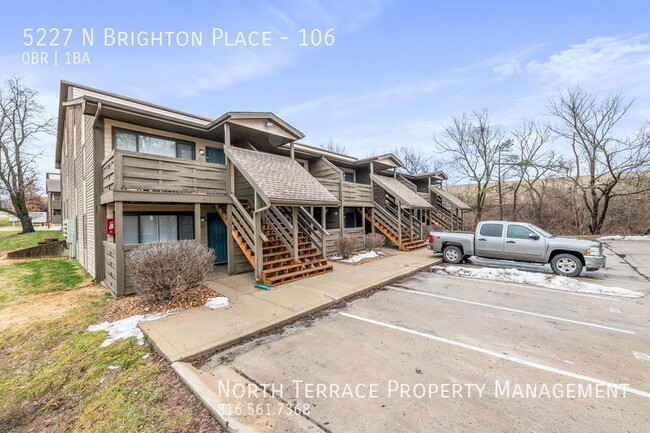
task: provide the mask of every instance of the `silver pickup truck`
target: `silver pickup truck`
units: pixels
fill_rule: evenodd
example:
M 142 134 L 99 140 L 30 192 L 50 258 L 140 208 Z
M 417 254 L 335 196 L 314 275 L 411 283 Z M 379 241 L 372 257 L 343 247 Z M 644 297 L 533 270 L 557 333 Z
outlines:
M 555 236 L 531 224 L 519 222 L 495 221 L 485 221 L 478 224 L 475 232 L 449 231 L 431 231 L 428 237 L 428 249 L 442 253 L 445 262 L 455 264 L 462 263 L 467 257 L 474 256 L 483 258 L 550 264 L 556 274 L 564 276 L 578 276 L 585 267 L 587 271 L 593 271 L 605 266 L 606 262 L 601 243 L 596 241 Z

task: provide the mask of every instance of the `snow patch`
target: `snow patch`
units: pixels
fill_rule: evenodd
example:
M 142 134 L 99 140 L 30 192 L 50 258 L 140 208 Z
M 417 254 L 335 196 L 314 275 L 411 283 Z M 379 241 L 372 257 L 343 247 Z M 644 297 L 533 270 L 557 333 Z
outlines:
M 636 235 L 624 236 L 618 235 L 615 235 L 611 236 L 606 236 L 598 238 L 597 240 L 601 241 L 614 240 L 637 241 L 650 241 L 650 235 Z
M 434 266 L 429 269 L 435 273 L 461 277 L 512 282 L 540 286 L 553 289 L 571 292 L 598 294 L 618 296 L 632 298 L 639 298 L 644 296 L 643 293 L 617 287 L 611 287 L 590 283 L 567 277 L 544 274 L 519 270 L 512 268 L 469 268 L 454 266 Z
M 212 298 L 209 298 L 205 305 L 206 306 L 212 309 L 215 309 L 228 306 L 229 305 L 229 301 L 227 297 L 216 297 Z
M 641 352 L 637 352 L 636 351 L 632 352 L 635 358 L 641 360 L 650 361 L 650 355 Z
M 381 252 L 370 251 L 368 252 L 356 254 L 345 259 L 341 260 L 341 262 L 348 263 L 356 263 L 361 261 L 365 259 L 373 259 L 385 254 Z
M 124 339 L 132 337 L 136 337 L 139 345 L 144 344 L 144 334 L 137 325 L 140 321 L 150 321 L 162 318 L 172 314 L 179 309 L 175 309 L 166 312 L 144 315 L 137 315 L 116 321 L 112 322 L 104 322 L 96 325 L 92 325 L 87 328 L 88 332 L 104 331 L 108 333 L 108 336 L 101 345 L 101 347 L 105 347 L 117 340 Z

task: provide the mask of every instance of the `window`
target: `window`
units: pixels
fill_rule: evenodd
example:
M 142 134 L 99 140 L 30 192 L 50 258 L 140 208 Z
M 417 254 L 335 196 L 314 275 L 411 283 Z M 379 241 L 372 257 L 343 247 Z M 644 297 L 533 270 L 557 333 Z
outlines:
M 56 200 L 60 201 L 61 199 L 61 193 L 52 193 L 52 200 Z
M 491 224 L 487 223 L 489 224 L 483 224 L 481 228 L 480 233 L 481 236 L 492 237 L 501 237 L 503 232 L 503 225 L 501 224 Z
M 355 208 L 344 208 L 344 220 L 345 228 L 355 228 L 363 226 L 362 216 L 360 212 L 357 212 Z
M 194 159 L 194 144 L 189 142 L 126 130 L 117 128 L 113 128 L 113 140 L 114 148 L 118 149 L 170 157 L 175 157 L 185 159 Z
M 345 171 L 344 174 L 344 180 L 347 182 L 355 182 L 355 172 L 351 171 Z
M 60 216 L 61 214 L 61 210 L 57 209 L 53 209 L 52 213 L 54 217 L 55 216 Z
M 326 211 L 326 229 L 336 229 L 340 228 L 338 208 L 337 207 L 333 207 L 331 208 L 327 208 Z
M 194 239 L 194 220 L 192 214 L 148 214 L 126 213 L 124 217 L 124 244 L 136 244 L 140 243 L 172 241 L 186 239 Z
M 523 226 L 519 225 L 509 225 L 507 231 L 507 237 L 517 239 L 529 239 L 529 235 L 535 232 Z

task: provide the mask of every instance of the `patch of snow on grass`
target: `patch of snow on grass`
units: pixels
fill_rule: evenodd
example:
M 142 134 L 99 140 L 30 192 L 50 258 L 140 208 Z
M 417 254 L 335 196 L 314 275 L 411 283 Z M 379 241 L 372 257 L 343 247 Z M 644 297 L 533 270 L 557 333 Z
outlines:
M 618 235 L 614 235 L 612 236 L 606 236 L 598 238 L 599 241 L 615 240 L 638 241 L 650 241 L 650 235 L 636 235 L 624 236 Z
M 206 306 L 212 309 L 215 309 L 228 306 L 229 305 L 229 301 L 227 297 L 216 297 L 212 298 L 209 298 L 205 305 Z
M 87 328 L 88 332 L 104 331 L 108 332 L 108 336 L 101 345 L 101 347 L 105 347 L 117 340 L 124 339 L 132 337 L 136 337 L 139 345 L 144 344 L 144 334 L 137 325 L 140 321 L 150 321 L 162 318 L 172 314 L 177 311 L 177 309 L 160 313 L 144 315 L 135 315 L 127 318 L 112 322 L 104 322 L 96 325 L 92 325 Z
M 639 298 L 644 296 L 642 293 L 617 287 L 611 287 L 590 283 L 567 277 L 524 271 L 512 268 L 468 268 L 456 266 L 434 266 L 430 268 L 433 272 L 446 275 L 491 280 L 512 282 L 540 286 L 553 289 L 574 292 L 598 294 L 618 296 L 632 298 Z
M 365 259 L 374 259 L 384 254 L 382 253 L 378 253 L 374 251 L 369 251 L 369 252 L 357 254 L 353 255 L 346 259 L 341 260 L 341 262 L 348 263 L 356 263 L 361 261 Z

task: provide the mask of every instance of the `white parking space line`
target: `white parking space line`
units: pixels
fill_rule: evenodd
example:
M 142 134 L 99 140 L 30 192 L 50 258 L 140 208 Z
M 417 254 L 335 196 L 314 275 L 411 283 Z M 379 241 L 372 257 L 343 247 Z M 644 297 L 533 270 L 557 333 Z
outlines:
M 492 280 L 468 277 L 462 277 L 438 274 L 433 273 L 439 278 L 444 278 L 468 280 L 506 286 L 517 286 L 529 289 L 563 294 L 574 295 L 614 301 L 620 301 L 621 299 L 610 296 L 602 296 L 584 293 L 552 289 L 539 287 L 528 284 L 515 282 L 498 281 Z
M 346 317 L 387 328 L 404 332 L 448 344 L 488 355 L 522 365 L 584 381 L 612 388 L 624 392 L 623 396 L 627 393 L 638 395 L 646 398 L 650 398 L 650 393 L 626 386 L 626 384 L 619 384 L 602 380 L 556 368 L 495 352 L 452 340 L 403 327 L 343 312 L 338 313 Z
M 443 299 L 458 302 L 480 306 L 518 313 L 528 315 L 556 320 L 592 327 L 630 334 L 637 334 L 633 331 L 616 328 L 580 321 L 553 316 L 516 309 L 477 302 L 456 298 L 410 289 L 406 289 L 394 286 L 385 286 L 389 289 L 399 291 Z

